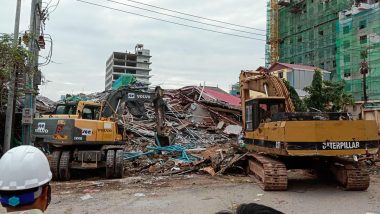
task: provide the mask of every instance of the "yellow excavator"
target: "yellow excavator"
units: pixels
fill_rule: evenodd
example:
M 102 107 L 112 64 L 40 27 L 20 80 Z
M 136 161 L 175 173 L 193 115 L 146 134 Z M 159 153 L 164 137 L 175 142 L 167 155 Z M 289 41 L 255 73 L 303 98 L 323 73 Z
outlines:
M 345 190 L 365 190 L 369 187 L 370 181 L 369 174 L 355 160 L 357 155 L 373 154 L 377 153 L 379 143 L 377 133 L 377 127 L 375 121 L 361 120 L 353 120 L 349 113 L 303 112 L 296 112 L 288 91 L 283 81 L 279 78 L 264 72 L 254 71 L 242 71 L 240 75 L 240 84 L 243 119 L 244 141 L 250 152 L 248 165 L 249 171 L 255 175 L 264 190 L 286 190 L 288 183 L 287 169 L 298 169 L 313 168 L 317 170 L 328 170 Z
M 163 129 L 165 104 L 162 98 L 163 94 L 163 90 L 158 86 L 154 91 L 144 91 L 125 88 L 110 92 L 105 101 L 101 102 L 86 101 L 66 102 L 58 104 L 52 114 L 44 115 L 33 120 L 32 132 L 35 146 L 48 146 L 52 153 L 50 165 L 54 180 L 70 180 L 71 176 L 70 169 L 88 169 L 105 168 L 107 178 L 122 178 L 124 169 L 123 164 L 123 152 L 124 146 L 127 142 L 126 135 L 123 134 L 125 130 L 124 124 L 119 124 L 121 112 L 123 105 L 127 107 L 127 111 L 135 116 L 144 117 L 145 113 L 144 103 L 154 104 L 156 123 L 156 142 L 159 141 L 160 145 L 168 145 L 170 139 L 163 133 Z

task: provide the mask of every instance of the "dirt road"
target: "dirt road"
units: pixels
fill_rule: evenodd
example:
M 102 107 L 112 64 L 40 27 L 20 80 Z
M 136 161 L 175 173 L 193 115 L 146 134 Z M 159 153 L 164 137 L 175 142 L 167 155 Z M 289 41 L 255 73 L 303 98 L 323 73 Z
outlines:
M 370 187 L 367 191 L 359 192 L 344 191 L 338 188 L 335 183 L 313 179 L 300 180 L 294 179 L 290 181 L 288 192 L 264 192 L 248 177 L 217 177 L 194 175 L 175 177 L 135 177 L 109 181 L 81 181 L 62 183 L 53 183 L 53 191 L 54 197 L 47 213 L 54 214 L 91 213 L 119 213 L 158 214 L 179 213 L 188 214 L 192 213 L 203 214 L 215 213 L 216 211 L 232 209 L 241 203 L 255 202 L 270 206 L 286 213 L 342 213 L 351 214 L 380 213 L 380 175 L 372 176 L 372 182 Z

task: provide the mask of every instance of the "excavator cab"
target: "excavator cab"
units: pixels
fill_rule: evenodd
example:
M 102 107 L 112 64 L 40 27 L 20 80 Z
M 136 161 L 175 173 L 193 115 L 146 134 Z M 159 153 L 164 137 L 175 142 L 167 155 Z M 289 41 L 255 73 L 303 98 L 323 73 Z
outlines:
M 53 113 L 55 115 L 72 115 L 76 114 L 75 112 L 77 107 L 77 103 L 61 103 L 63 104 L 58 104 L 55 109 Z
M 245 106 L 245 115 L 246 119 L 245 128 L 246 131 L 253 131 L 257 129 L 261 123 L 268 122 L 272 121 L 272 117 L 276 114 L 285 112 L 285 98 L 279 97 L 265 97 L 261 98 L 257 98 L 246 101 Z

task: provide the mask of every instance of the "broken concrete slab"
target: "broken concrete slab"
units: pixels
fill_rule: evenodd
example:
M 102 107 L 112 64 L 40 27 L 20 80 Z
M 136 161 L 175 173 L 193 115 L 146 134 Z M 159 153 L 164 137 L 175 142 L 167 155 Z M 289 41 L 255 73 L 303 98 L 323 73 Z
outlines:
M 238 125 L 228 125 L 224 130 L 223 132 L 226 134 L 231 135 L 238 135 L 240 134 L 242 130 L 242 126 Z

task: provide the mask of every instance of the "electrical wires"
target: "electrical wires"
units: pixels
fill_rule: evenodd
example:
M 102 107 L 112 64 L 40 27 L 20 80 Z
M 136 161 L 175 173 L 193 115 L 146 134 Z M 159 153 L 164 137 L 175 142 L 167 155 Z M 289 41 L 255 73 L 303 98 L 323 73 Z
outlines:
M 266 42 L 265 38 L 262 39 L 260 38 L 249 36 L 233 33 L 219 31 L 203 27 L 196 26 L 182 23 L 168 20 L 160 18 L 149 16 L 132 12 L 117 8 L 111 7 L 101 4 L 99 4 L 83 0 L 76 0 L 79 2 L 99 7 L 108 9 L 125 13 L 155 20 L 172 24 L 186 27 L 205 31 L 221 34 L 237 37 L 254 40 Z M 194 20 L 186 18 L 175 16 L 168 14 L 139 7 L 135 6 L 128 5 L 123 3 L 111 0 L 104 0 L 107 1 L 132 7 L 142 10 L 148 11 L 159 14 L 176 18 L 201 24 L 230 30 L 235 31 L 261 36 L 265 36 L 264 34 L 260 34 L 231 28 L 218 25 L 211 24 Z
M 52 35 L 46 34 L 43 35 L 46 36 L 47 36 L 45 41 L 50 42 L 50 47 L 49 51 L 48 56 L 44 57 L 41 57 L 46 59 L 46 61 L 42 63 L 39 63 L 39 66 L 42 66 L 40 67 L 48 65 L 52 60 L 50 59 L 52 59 L 53 49 L 53 40 L 51 36 Z
M 219 28 L 235 31 L 249 34 L 261 36 L 266 36 L 265 34 L 255 33 L 243 30 L 241 30 L 233 28 L 226 27 L 224 26 L 207 23 L 186 18 L 172 15 L 165 13 L 160 12 L 136 6 L 124 3 L 118 1 L 110 0 L 104 0 L 106 1 L 130 7 L 135 8 L 142 10 L 147 11 L 158 14 L 174 18 L 192 22 L 204 25 L 206 25 Z
M 174 10 L 168 9 L 145 3 L 137 2 L 139 1 L 129 0 L 124 0 L 127 1 L 132 2 L 137 4 L 144 5 L 150 7 L 175 13 L 192 17 L 206 20 L 216 22 L 233 26 L 239 27 L 256 30 L 260 31 L 264 31 L 265 32 L 267 30 L 244 26 L 240 25 L 226 22 L 213 19 L 203 17 L 182 12 Z

